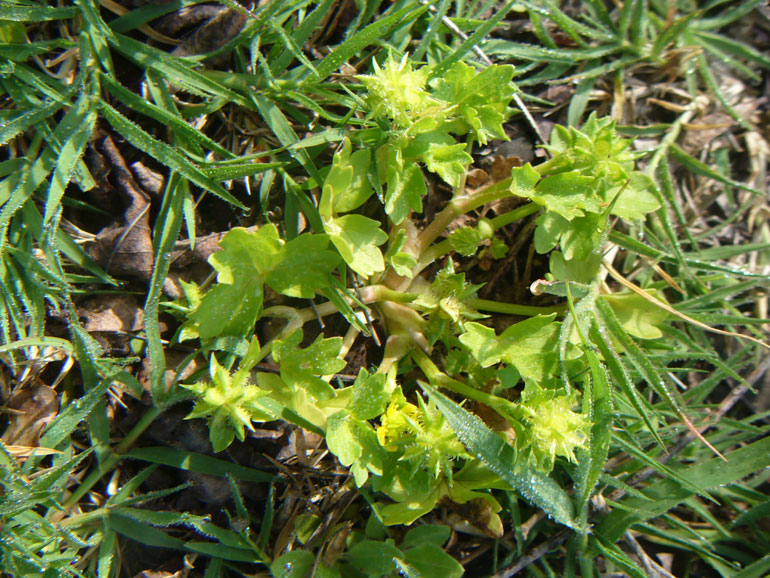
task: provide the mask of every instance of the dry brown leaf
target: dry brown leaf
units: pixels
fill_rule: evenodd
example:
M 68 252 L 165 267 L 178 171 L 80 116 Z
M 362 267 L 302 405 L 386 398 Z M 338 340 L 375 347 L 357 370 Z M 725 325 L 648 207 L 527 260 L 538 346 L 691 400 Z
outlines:
M 469 187 L 473 188 L 477 188 L 483 185 L 489 180 L 489 176 L 487 172 L 482 169 L 477 168 L 470 170 L 467 174 L 466 179 L 466 183 Z
M 523 165 L 522 159 L 517 156 L 509 156 L 507 157 L 500 155 L 494 157 L 491 168 L 490 173 L 493 182 L 499 182 L 511 176 L 511 169 L 515 167 L 519 167 Z
M 220 10 L 192 33 L 176 48 L 171 53 L 176 56 L 187 56 L 212 52 L 223 46 L 233 38 L 238 35 L 246 24 L 247 16 L 239 11 L 219 6 Z M 190 8 L 198 8 L 200 6 Z
M 33 455 L 38 456 L 43 456 L 61 454 L 61 451 L 50 448 L 46 448 L 38 446 L 33 447 L 14 445 L 7 445 L 3 444 L 3 449 L 13 457 L 20 458 L 26 458 Z
M 144 326 L 143 311 L 131 295 L 99 295 L 84 302 L 78 309 L 80 316 L 85 320 L 84 325 L 85 331 L 110 333 L 119 332 L 133 332 L 142 330 Z
M 112 225 L 102 230 L 97 236 L 97 244 L 91 248 L 91 256 L 110 274 L 118 276 L 134 276 L 146 281 L 151 277 L 154 259 L 149 222 L 150 210 L 149 198 L 134 179 L 112 138 L 108 136 L 102 142 L 101 151 L 110 168 L 109 176 L 115 188 L 124 200 L 125 206 L 121 225 Z
M 24 388 L 14 394 L 8 401 L 5 407 L 5 411 L 9 416 L 9 425 L 2 437 L 3 444 L 27 447 L 37 447 L 39 443 L 39 437 L 46 425 L 50 423 L 57 415 L 59 410 L 59 397 L 54 389 L 46 385 L 39 385 L 34 387 Z
M 135 575 L 134 578 L 181 578 L 187 573 L 182 570 L 173 573 L 165 571 L 159 571 L 145 570 Z

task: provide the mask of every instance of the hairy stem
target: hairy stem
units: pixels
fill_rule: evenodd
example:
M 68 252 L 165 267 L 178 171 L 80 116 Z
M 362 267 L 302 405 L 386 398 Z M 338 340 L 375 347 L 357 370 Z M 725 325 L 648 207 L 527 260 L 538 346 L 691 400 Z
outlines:
M 442 256 L 450 253 L 453 249 L 449 240 L 444 240 L 425 249 L 418 260 L 418 264 L 413 271 L 413 276 L 417 275 L 429 265 L 434 262 Z M 492 225 L 495 231 L 507 225 L 537 212 L 541 207 L 534 203 L 527 203 L 527 204 L 498 216 L 491 220 Z

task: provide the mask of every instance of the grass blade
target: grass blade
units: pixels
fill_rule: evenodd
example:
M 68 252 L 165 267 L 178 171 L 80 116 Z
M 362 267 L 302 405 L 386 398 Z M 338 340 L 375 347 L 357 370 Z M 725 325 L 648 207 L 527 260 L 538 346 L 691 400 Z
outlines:
M 223 477 L 230 475 L 239 480 L 250 482 L 268 482 L 273 480 L 273 475 L 230 462 L 196 453 L 179 450 L 165 446 L 163 447 L 148 447 L 134 449 L 124 455 L 125 457 L 173 467 L 187 471 L 191 471 Z
M 220 185 L 212 180 L 170 146 L 152 137 L 138 126 L 126 118 L 108 104 L 102 102 L 101 109 L 105 117 L 112 127 L 135 147 L 141 150 L 204 189 L 209 191 L 229 203 L 241 209 L 247 208 Z
M 770 436 L 726 454 L 727 462 L 715 457 L 707 461 L 679 470 L 679 475 L 704 492 L 738 480 L 770 466 Z M 653 501 L 631 498 L 623 501 L 624 509 L 615 509 L 595 528 L 595 533 L 610 543 L 616 542 L 631 524 L 661 515 L 694 494 L 671 479 L 664 479 L 653 484 L 642 492 Z
M 340 68 L 340 66 L 380 39 L 384 38 L 389 32 L 403 24 L 415 21 L 419 16 L 428 9 L 426 6 L 407 3 L 405 7 L 387 16 L 379 18 L 336 48 L 321 61 L 316 68 L 317 76 L 314 80 L 321 81 Z

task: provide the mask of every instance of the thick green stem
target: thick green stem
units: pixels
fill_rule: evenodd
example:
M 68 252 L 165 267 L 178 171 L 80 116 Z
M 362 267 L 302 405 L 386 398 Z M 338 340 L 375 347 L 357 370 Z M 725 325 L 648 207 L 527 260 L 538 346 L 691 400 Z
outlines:
M 450 377 L 438 369 L 429 357 L 421 350 L 417 348 L 413 348 L 411 355 L 413 360 L 415 361 L 431 383 L 455 392 L 467 398 L 484 404 L 492 408 L 504 418 L 508 421 L 519 407 L 516 404 L 504 399 L 476 389 Z
M 539 306 L 530 306 L 480 299 L 469 299 L 465 301 L 469 306 L 479 310 L 510 315 L 532 316 L 539 315 L 545 315 L 553 313 L 563 314 L 566 308 L 564 304 L 559 305 L 538 307 Z
M 542 206 L 531 202 L 495 217 L 491 221 L 495 230 L 499 229 L 518 220 L 522 219 L 540 210 Z
M 423 231 L 419 236 L 416 243 L 418 259 L 447 228 L 452 221 L 460 215 L 468 212 L 489 203 L 503 198 L 511 194 L 509 189 L 512 179 L 508 178 L 470 196 L 466 196 L 453 199 L 434 219 Z
M 413 272 L 413 276 L 417 275 L 426 267 L 437 260 L 442 256 L 447 254 L 453 250 L 451 244 L 448 239 L 429 247 L 423 251 Z M 516 221 L 524 218 L 538 211 L 541 207 L 534 203 L 529 203 L 498 216 L 491 220 L 492 225 L 495 231 Z

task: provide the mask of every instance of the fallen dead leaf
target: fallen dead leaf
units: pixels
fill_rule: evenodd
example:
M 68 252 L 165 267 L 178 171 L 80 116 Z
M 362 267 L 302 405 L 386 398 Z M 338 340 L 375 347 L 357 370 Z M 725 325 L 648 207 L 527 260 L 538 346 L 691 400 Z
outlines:
M 44 456 L 64 453 L 60 451 L 50 448 L 46 448 L 38 446 L 36 447 L 21 446 L 15 445 L 7 445 L 3 444 L 3 448 L 10 456 L 18 458 L 26 458 L 33 455 L 38 456 Z
M 180 364 L 188 357 L 187 353 L 166 350 L 166 360 L 165 383 L 167 388 L 171 388 L 176 382 L 183 382 L 191 375 L 200 368 L 199 361 L 193 360 L 187 364 L 177 376 L 177 372 Z M 141 366 L 136 376 L 145 391 L 151 391 L 151 384 L 150 380 L 151 372 L 151 360 L 147 357 L 142 360 Z
M 239 11 L 217 6 L 220 10 L 185 39 L 182 44 L 171 52 L 176 56 L 188 56 L 208 53 L 216 50 L 238 35 L 246 24 L 247 16 Z
M 501 155 L 496 155 L 493 160 L 490 172 L 490 176 L 494 182 L 498 182 L 511 176 L 511 169 L 515 167 L 519 167 L 523 165 L 522 159 L 517 156 L 505 157 Z
M 140 188 L 129 170 L 120 152 L 111 137 L 107 136 L 102 142 L 101 151 L 110 169 L 109 176 L 111 182 L 124 201 L 125 205 L 122 223 L 109 226 L 98 233 L 96 244 L 90 248 L 91 255 L 103 268 L 108 274 L 119 276 L 133 276 L 149 282 L 151 276 L 154 259 L 149 222 L 150 210 L 149 196 Z
M 134 578 L 181 578 L 188 573 L 181 570 L 172 573 L 165 571 L 157 571 L 145 570 L 135 575 Z
M 84 301 L 78 309 L 80 316 L 85 319 L 84 325 L 85 331 L 94 332 L 114 333 L 121 332 L 126 333 L 139 331 L 144 328 L 143 311 L 131 295 L 101 295 Z
M 487 182 L 490 178 L 488 173 L 482 169 L 475 168 L 469 171 L 466 177 L 466 183 L 469 187 L 473 188 L 477 188 L 481 186 Z
M 39 446 L 39 437 L 45 427 L 57 416 L 59 409 L 59 399 L 55 390 L 47 385 L 39 385 L 32 387 L 26 387 L 15 393 L 6 403 L 5 412 L 9 414 L 9 424 L 1 439 L 4 444 L 31 448 Z

